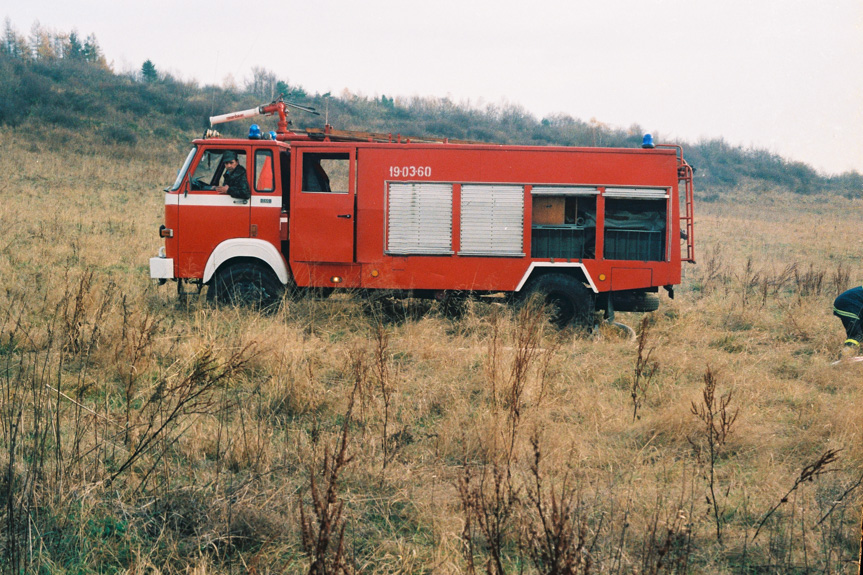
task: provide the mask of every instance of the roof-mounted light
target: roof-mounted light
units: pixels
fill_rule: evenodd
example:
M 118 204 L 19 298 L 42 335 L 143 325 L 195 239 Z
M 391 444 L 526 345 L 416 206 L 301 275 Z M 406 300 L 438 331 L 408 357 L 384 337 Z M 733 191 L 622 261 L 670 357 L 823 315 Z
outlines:
M 642 148 L 647 149 L 651 149 L 655 148 L 654 140 L 652 135 L 648 133 L 643 136 Z

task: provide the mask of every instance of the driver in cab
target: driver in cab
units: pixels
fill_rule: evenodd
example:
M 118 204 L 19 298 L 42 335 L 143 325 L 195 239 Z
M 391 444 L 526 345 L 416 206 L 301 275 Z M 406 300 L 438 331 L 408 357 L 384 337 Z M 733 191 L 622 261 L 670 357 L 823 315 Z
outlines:
M 225 172 L 223 176 L 223 185 L 214 187 L 218 193 L 224 193 L 238 199 L 247 200 L 251 197 L 247 179 L 247 174 L 245 168 L 239 164 L 237 154 L 232 151 L 227 151 L 222 156 L 222 160 L 225 168 Z

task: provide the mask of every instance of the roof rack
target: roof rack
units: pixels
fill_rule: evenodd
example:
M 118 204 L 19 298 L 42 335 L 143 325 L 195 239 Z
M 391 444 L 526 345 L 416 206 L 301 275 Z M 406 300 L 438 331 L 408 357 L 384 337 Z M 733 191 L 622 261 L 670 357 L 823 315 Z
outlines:
M 466 144 L 481 144 L 485 142 L 446 138 L 412 137 L 404 137 L 400 134 L 387 133 L 389 134 L 358 131 L 334 130 L 331 125 L 326 125 L 323 129 L 309 128 L 304 131 L 310 139 L 328 141 L 354 141 L 386 143 L 421 143 Z

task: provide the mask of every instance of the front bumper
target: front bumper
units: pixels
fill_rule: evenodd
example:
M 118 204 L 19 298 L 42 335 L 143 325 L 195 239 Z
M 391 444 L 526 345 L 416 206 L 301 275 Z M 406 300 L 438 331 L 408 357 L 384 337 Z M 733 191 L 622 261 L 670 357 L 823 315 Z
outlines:
M 160 257 L 150 258 L 150 277 L 153 279 L 167 280 L 168 279 L 174 279 L 174 263 L 172 258 Z

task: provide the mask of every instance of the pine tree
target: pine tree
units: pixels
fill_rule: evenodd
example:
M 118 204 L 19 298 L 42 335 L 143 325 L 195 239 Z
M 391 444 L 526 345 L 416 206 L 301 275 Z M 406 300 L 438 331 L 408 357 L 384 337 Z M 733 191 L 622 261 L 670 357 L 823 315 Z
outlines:
M 82 60 L 84 55 L 83 51 L 83 47 L 76 31 L 74 30 L 69 34 L 64 53 L 64 57 L 74 60 Z
M 82 49 L 82 53 L 84 60 L 90 63 L 99 65 L 103 68 L 108 68 L 104 57 L 99 47 L 95 35 L 91 33 L 87 37 Z
M 152 61 L 148 59 L 143 64 L 141 70 L 141 74 L 143 79 L 145 83 L 150 83 L 154 82 L 158 80 L 158 74 L 155 66 Z
M 22 60 L 30 60 L 30 52 L 26 39 L 18 34 L 12 26 L 11 21 L 7 16 L 5 22 L 5 26 L 2 41 L 0 41 L 0 49 L 13 59 Z

